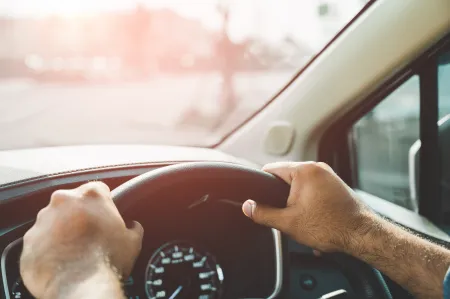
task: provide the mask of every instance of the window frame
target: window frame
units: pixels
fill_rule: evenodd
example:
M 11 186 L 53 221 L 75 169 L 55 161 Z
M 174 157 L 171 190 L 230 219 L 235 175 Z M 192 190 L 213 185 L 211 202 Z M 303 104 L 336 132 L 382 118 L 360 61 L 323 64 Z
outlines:
M 354 137 L 351 133 L 354 124 L 374 108 L 388 96 L 414 75 L 418 75 L 420 90 L 420 138 L 422 142 L 420 154 L 420 164 L 429 166 L 420 168 L 419 195 L 419 214 L 438 224 L 442 224 L 441 211 L 442 202 L 439 185 L 440 179 L 439 162 L 439 155 L 433 154 L 438 148 L 438 80 L 437 76 L 438 66 L 438 56 L 450 50 L 450 31 L 447 35 L 409 64 L 394 74 L 356 106 L 351 109 L 339 119 L 330 125 L 319 140 L 318 159 L 331 165 L 346 183 L 353 188 L 358 188 L 358 167 L 355 153 L 356 149 Z M 427 200 L 420 200 L 426 194 Z M 430 106 L 430 96 L 434 104 Z M 429 87 L 435 89 L 430 91 Z M 428 76 L 427 80 L 422 79 Z
M 324 52 L 334 44 L 337 39 L 346 32 L 348 28 L 356 22 L 377 0 L 368 0 L 367 2 L 356 15 L 351 18 L 344 27 L 341 28 L 337 33 L 321 50 L 314 54 L 312 58 L 296 72 L 294 72 L 292 78 L 267 100 L 264 105 L 263 105 L 252 113 L 243 121 L 232 129 L 228 133 L 223 135 L 218 141 L 208 146 L 211 148 L 217 148 L 238 131 L 247 124 L 254 118 L 275 101 L 278 99 L 281 94 L 285 93 L 286 90 L 314 63 L 322 54 Z

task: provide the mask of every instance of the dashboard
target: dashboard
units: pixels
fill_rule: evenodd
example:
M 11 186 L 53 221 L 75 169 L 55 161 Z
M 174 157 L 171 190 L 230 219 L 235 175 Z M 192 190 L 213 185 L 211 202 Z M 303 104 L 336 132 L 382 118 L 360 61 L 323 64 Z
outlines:
M 242 214 L 240 202 L 246 199 L 241 197 L 239 184 L 218 192 L 210 185 L 193 188 L 179 185 L 163 190 L 153 197 L 137 202 L 122 215 L 127 220 L 135 220 L 140 222 L 144 228 L 143 246 L 131 275 L 122 282 L 127 299 L 153 299 L 157 298 L 182 299 L 292 298 L 315 299 L 337 290 L 345 290 L 350 298 L 363 298 L 359 294 L 370 288 L 362 267 L 349 269 L 350 263 L 337 262 L 332 256 L 313 256 L 312 249 L 295 242 L 275 230 L 256 225 Z M 106 147 L 106 152 L 117 154 L 116 158 L 108 157 L 107 162 L 98 148 L 98 157 L 90 156 L 88 160 L 75 155 L 86 156 L 87 151 L 70 149 L 68 154 L 63 151 L 55 158 L 72 162 L 58 173 L 58 161 L 53 160 L 50 172 L 38 177 L 26 178 L 17 182 L 0 185 L 0 247 L 1 261 L 0 298 L 32 298 L 20 278 L 19 261 L 22 247 L 21 238 L 32 225 L 38 211 L 48 204 L 51 193 L 58 189 L 74 188 L 90 180 L 101 180 L 113 189 L 134 177 L 149 171 L 188 160 L 243 163 L 235 158 L 203 149 L 171 149 L 167 157 L 160 153 L 158 159 L 145 162 L 141 149 L 129 152 L 122 147 L 118 152 Z M 96 164 L 84 164 L 82 169 L 77 169 L 74 164 L 78 161 L 91 161 Z M 133 164 L 128 158 L 132 155 L 140 156 L 140 160 Z M 54 153 L 46 157 L 35 155 L 33 161 L 49 159 Z M 49 167 L 43 163 L 33 166 L 33 173 L 40 167 Z M 16 156 L 22 163 L 27 158 Z M 189 153 L 187 158 L 183 153 Z
M 132 210 L 128 217 L 138 220 L 143 225 L 145 233 L 142 249 L 132 273 L 123 283 L 127 298 L 212 298 L 268 298 L 276 291 L 277 281 L 277 262 L 280 261 L 277 250 L 279 234 L 269 229 L 257 226 L 242 216 L 239 208 L 225 202 L 199 205 L 191 208 L 183 206 L 174 208 L 174 201 L 157 200 Z M 24 286 L 20 278 L 18 263 L 21 251 L 21 240 L 17 239 L 4 248 L 1 261 L 3 283 L 5 298 L 32 298 Z M 23 227 L 15 232 L 19 235 L 26 229 Z

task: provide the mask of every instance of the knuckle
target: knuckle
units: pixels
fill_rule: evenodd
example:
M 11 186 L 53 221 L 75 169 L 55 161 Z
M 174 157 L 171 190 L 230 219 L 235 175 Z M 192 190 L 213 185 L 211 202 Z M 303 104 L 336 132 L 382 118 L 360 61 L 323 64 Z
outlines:
M 317 162 L 317 165 L 326 170 L 332 173 L 334 173 L 334 171 L 332 167 L 326 163 L 324 162 Z
M 68 190 L 58 190 L 54 192 L 53 192 L 50 199 L 50 204 L 53 206 L 57 206 L 64 203 L 72 197 L 73 197 Z
M 29 243 L 32 238 L 33 227 L 31 228 L 25 233 L 23 237 L 23 241 L 25 244 Z
M 298 172 L 301 168 L 302 163 L 296 163 L 292 162 L 288 164 L 287 167 L 291 169 L 292 172 Z
M 105 183 L 98 181 L 94 181 L 85 184 L 82 186 L 83 192 L 82 191 L 83 196 L 95 198 L 99 198 L 103 196 L 104 196 L 110 192 L 109 188 Z
M 327 163 L 323 162 L 317 162 L 316 164 L 319 166 L 327 168 L 331 168 Z
M 302 166 L 297 168 L 297 174 L 306 175 L 304 176 L 311 177 L 316 177 L 322 174 L 324 170 L 318 163 L 314 162 L 309 162 L 302 165 Z
M 41 209 L 38 213 L 36 217 L 36 222 L 40 222 L 47 212 L 48 211 L 48 207 L 44 207 L 46 208 Z

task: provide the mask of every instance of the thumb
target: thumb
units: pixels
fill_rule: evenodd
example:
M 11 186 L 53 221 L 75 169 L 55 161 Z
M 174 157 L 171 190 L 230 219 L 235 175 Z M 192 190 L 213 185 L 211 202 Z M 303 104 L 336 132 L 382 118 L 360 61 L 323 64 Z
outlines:
M 281 230 L 284 226 L 283 224 L 285 217 L 283 217 L 283 209 L 271 207 L 266 205 L 258 204 L 252 200 L 248 200 L 243 203 L 242 209 L 244 214 L 251 219 L 256 223 L 266 226 Z

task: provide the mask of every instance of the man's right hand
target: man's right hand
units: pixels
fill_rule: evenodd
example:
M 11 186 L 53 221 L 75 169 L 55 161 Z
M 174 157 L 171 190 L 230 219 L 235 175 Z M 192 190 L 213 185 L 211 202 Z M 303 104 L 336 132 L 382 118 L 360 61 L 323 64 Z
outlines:
M 373 213 L 358 200 L 355 194 L 334 172 L 327 164 L 311 162 L 280 162 L 266 165 L 263 170 L 279 177 L 291 185 L 291 188 L 286 208 L 280 209 L 261 205 L 249 200 L 243 205 L 243 212 L 257 223 L 278 229 L 289 235 L 298 242 L 324 252 L 335 251 L 345 251 L 352 241 L 355 233 L 367 226 Z
M 443 299 L 443 279 L 450 266 L 450 251 L 418 237 L 379 217 L 361 202 L 356 195 L 334 172 L 329 166 L 323 163 L 307 162 L 305 163 L 277 163 L 267 165 L 262 169 L 281 178 L 291 186 L 286 208 L 281 209 L 261 205 L 249 200 L 244 203 L 243 212 L 257 223 L 275 228 L 287 234 L 300 243 L 325 252 L 338 251 L 344 252 L 367 263 L 382 272 L 407 290 L 417 298 L 436 299 Z

